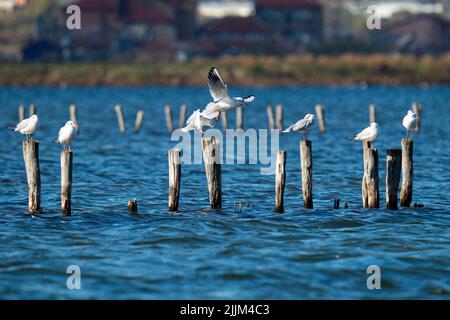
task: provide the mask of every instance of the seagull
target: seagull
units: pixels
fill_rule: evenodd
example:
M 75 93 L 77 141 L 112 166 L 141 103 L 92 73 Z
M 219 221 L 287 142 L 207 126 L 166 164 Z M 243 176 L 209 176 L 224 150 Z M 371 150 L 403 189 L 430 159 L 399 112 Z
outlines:
M 203 133 L 207 133 L 201 129 L 205 126 L 214 127 L 213 121 L 213 117 L 208 117 L 203 114 L 203 112 L 200 112 L 200 109 L 196 109 L 192 114 L 187 120 L 186 122 L 187 126 L 181 129 L 182 132 L 188 132 L 191 130 L 197 130 Z
M 223 81 L 219 74 L 218 70 L 212 66 L 208 74 L 208 84 L 210 93 L 213 99 L 213 101 L 209 103 L 203 111 L 204 116 L 214 118 L 214 116 L 217 124 L 221 112 L 225 112 L 235 108 L 244 106 L 249 104 L 254 101 L 255 97 L 256 96 L 252 95 L 243 98 L 241 97 L 230 97 L 227 90 L 227 85 Z
M 291 132 L 295 132 L 302 133 L 304 136 L 304 140 L 307 140 L 307 135 L 312 129 L 314 125 L 314 121 L 315 115 L 313 114 L 309 113 L 307 114 L 306 114 L 304 118 L 298 121 L 294 124 L 290 126 L 282 132 L 285 132 L 283 133 Z
M 65 126 L 60 129 L 58 137 L 54 142 L 57 143 L 64 144 L 64 150 L 66 150 L 66 144 L 69 144 L 69 152 L 71 149 L 70 144 L 79 129 L 79 126 L 74 122 L 70 120 L 66 122 Z
M 17 132 L 17 131 L 21 133 L 22 134 L 26 135 L 26 140 L 28 140 L 28 135 L 31 135 L 31 140 L 32 138 L 33 133 L 34 134 L 38 127 L 38 123 L 39 121 L 38 116 L 35 114 L 30 117 L 21 121 L 13 128 L 8 128 L 10 129 Z
M 413 130 L 416 126 L 416 112 L 415 114 L 412 110 L 408 110 L 408 111 L 404 118 L 403 119 L 403 125 L 406 129 L 406 134 L 408 138 L 409 136 L 409 131 Z M 412 131 L 411 133 L 411 138 L 412 136 Z
M 371 125 L 363 130 L 355 136 L 351 138 L 353 140 L 365 142 L 369 142 L 369 143 L 377 139 L 378 133 L 378 126 L 376 122 L 372 122 Z

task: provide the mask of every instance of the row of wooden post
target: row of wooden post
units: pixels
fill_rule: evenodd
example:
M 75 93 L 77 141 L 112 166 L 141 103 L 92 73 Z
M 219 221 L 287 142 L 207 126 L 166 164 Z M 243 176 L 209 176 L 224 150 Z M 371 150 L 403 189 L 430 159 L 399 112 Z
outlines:
M 116 105 L 115 107 L 115 111 L 117 116 L 118 124 L 120 133 L 124 134 L 126 132 L 126 128 L 123 114 L 121 105 Z M 143 117 L 144 115 L 144 111 L 142 110 L 138 110 L 136 116 L 134 131 L 134 132 L 138 133 L 140 130 L 142 126 Z
M 24 105 L 20 105 L 18 109 L 18 115 L 19 121 L 21 121 L 25 119 L 25 109 Z M 32 103 L 29 107 L 29 116 L 36 114 L 37 110 L 35 105 L 33 104 Z

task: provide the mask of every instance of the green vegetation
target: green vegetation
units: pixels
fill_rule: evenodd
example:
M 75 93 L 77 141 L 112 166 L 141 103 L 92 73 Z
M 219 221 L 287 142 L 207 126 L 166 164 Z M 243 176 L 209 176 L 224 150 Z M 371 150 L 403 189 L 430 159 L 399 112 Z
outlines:
M 55 64 L 35 63 L 4 63 L 0 65 L 0 85 L 22 85 L 26 86 L 47 85 L 75 85 L 84 86 L 107 85 L 167 85 L 171 86 L 188 85 L 200 86 L 205 84 L 206 73 L 211 65 L 217 66 L 226 80 L 234 86 L 241 85 L 257 86 L 274 85 L 341 85 L 362 83 L 393 85 L 431 83 L 450 83 L 450 54 L 438 57 L 424 56 L 419 58 L 405 55 L 374 55 L 368 56 L 347 54 L 338 57 L 324 56 L 288 56 L 283 58 L 273 57 L 256 57 L 250 56 L 228 57 L 217 59 L 196 58 L 186 62 L 157 61 L 144 63 L 132 63 L 92 62 Z

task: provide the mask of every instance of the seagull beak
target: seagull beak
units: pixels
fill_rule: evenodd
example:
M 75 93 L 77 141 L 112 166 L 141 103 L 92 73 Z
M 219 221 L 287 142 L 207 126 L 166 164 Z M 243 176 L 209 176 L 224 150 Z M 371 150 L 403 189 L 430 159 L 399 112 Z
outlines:
M 75 128 L 78 130 L 79 130 L 79 127 L 77 123 L 74 123 L 73 126 Z

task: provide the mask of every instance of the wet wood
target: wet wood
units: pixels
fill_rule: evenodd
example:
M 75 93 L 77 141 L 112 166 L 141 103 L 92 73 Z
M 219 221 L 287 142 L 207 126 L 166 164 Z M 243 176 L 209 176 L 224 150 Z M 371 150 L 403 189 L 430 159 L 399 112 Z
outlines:
M 181 151 L 178 149 L 171 149 L 168 151 L 169 181 L 169 211 L 178 211 L 181 181 L 181 156 L 180 158 Z
M 128 211 L 131 212 L 137 212 L 138 210 L 138 204 L 136 199 L 132 199 L 134 200 L 129 200 L 128 203 Z
M 25 116 L 25 109 L 24 105 L 20 105 L 18 109 L 18 114 L 19 122 L 23 120 L 24 120 Z
M 276 122 L 277 130 L 278 128 L 281 132 L 283 129 L 283 106 L 280 104 L 276 106 Z
M 340 199 L 336 198 L 335 200 L 334 198 L 334 203 L 333 208 L 335 209 L 339 209 L 340 207 Z
M 401 173 L 401 169 L 402 149 L 387 149 L 386 170 L 386 207 L 393 210 L 398 209 L 398 196 L 399 186 Z
M 169 105 L 165 105 L 164 110 L 165 117 L 166 121 L 166 125 L 169 133 L 172 133 L 173 129 L 173 125 L 172 114 L 171 106 Z
M 266 109 L 268 118 L 268 123 L 269 129 L 275 129 L 275 124 L 274 119 L 272 106 L 270 105 L 268 105 Z
M 136 115 L 135 126 L 134 128 L 134 132 L 139 133 L 141 129 L 142 125 L 143 118 L 144 114 L 144 112 L 143 110 L 139 110 Z
M 410 207 L 412 201 L 413 185 L 414 174 L 413 171 L 413 139 L 403 138 L 401 142 L 402 148 L 402 186 L 400 196 L 400 202 L 402 207 Z
M 236 110 L 236 129 L 243 129 L 244 124 L 243 121 L 244 121 L 243 116 L 243 108 L 241 107 L 237 107 Z
M 60 156 L 61 170 L 61 208 L 64 215 L 71 215 L 71 205 L 72 183 L 72 179 L 73 157 L 73 152 L 66 149 L 62 151 Z
M 304 208 L 313 208 L 312 182 L 312 172 L 313 168 L 312 151 L 312 144 L 310 140 L 301 140 L 300 143 L 301 173 L 302 171 L 302 190 L 304 202 Z
M 178 128 L 183 128 L 185 125 L 186 120 L 187 106 L 184 104 L 183 103 L 180 107 L 179 111 L 179 115 Z
M 122 109 L 120 105 L 116 105 L 115 107 L 115 111 L 117 115 L 119 130 L 121 134 L 125 133 L 126 129 L 125 130 L 125 125 L 123 117 Z
M 27 177 L 28 189 L 28 211 L 31 213 L 35 213 L 40 212 L 41 182 L 40 174 L 39 157 L 39 142 L 34 140 L 27 140 L 23 142 L 23 154 Z
M 416 126 L 414 129 L 415 132 L 420 132 L 421 125 L 422 111 L 422 105 L 421 105 L 417 103 L 413 103 L 412 110 L 415 114 L 416 112 Z
M 206 173 L 208 185 L 210 204 L 212 208 L 216 209 L 221 208 L 222 204 L 221 177 L 220 150 L 220 142 L 211 137 L 202 139 L 202 147 Z
M 378 163 L 378 150 L 371 148 L 365 148 L 364 151 L 364 173 L 362 181 L 362 192 L 363 208 L 379 208 L 379 186 Z
M 227 113 L 225 112 L 221 112 L 221 118 L 223 130 L 226 130 L 228 128 L 227 121 Z
M 319 125 L 319 129 L 320 133 L 324 133 L 326 132 L 325 117 L 325 110 L 323 106 L 321 105 L 316 105 L 315 108 L 315 113 L 317 117 Z
M 373 104 L 372 103 L 369 107 L 369 113 L 370 123 L 375 122 L 376 122 L 376 106 Z
M 284 213 L 284 195 L 285 185 L 286 173 L 285 169 L 286 159 L 286 151 L 278 150 L 277 157 L 275 169 L 276 170 L 275 175 L 275 212 L 280 213 Z

